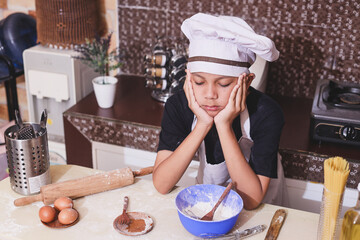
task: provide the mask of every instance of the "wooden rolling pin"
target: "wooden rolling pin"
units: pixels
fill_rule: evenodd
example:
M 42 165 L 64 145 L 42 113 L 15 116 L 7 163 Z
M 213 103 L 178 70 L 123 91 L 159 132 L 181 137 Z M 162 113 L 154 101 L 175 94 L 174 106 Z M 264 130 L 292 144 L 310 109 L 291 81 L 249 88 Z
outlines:
M 35 202 L 39 201 L 43 201 L 45 205 L 51 204 L 58 198 L 62 196 L 66 196 L 74 199 L 85 196 L 118 188 L 133 184 L 134 182 L 134 177 L 147 175 L 153 173 L 153 167 L 149 167 L 134 171 L 129 168 L 116 169 L 111 171 L 66 181 L 42 186 L 40 189 L 40 193 L 35 195 L 23 197 L 15 200 L 14 203 L 15 206 L 23 206 Z

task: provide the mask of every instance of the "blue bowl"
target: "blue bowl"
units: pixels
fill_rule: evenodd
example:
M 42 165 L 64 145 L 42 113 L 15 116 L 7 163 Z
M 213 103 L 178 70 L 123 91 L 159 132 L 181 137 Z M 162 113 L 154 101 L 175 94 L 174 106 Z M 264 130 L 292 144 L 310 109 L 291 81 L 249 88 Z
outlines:
M 216 211 L 222 211 L 224 212 L 223 216 L 212 221 L 204 221 L 199 219 L 213 208 L 225 189 L 225 187 L 219 185 L 203 184 L 199 184 L 188 187 L 179 192 L 175 201 L 179 217 L 182 224 L 188 232 L 198 237 L 214 237 L 226 234 L 233 228 L 241 211 L 243 208 L 243 200 L 235 191 L 231 190 L 222 202 Z M 191 210 L 196 209 L 200 205 L 208 207 L 208 209 L 202 208 L 203 213 L 195 212 Z M 195 215 L 201 215 L 199 216 L 194 216 Z

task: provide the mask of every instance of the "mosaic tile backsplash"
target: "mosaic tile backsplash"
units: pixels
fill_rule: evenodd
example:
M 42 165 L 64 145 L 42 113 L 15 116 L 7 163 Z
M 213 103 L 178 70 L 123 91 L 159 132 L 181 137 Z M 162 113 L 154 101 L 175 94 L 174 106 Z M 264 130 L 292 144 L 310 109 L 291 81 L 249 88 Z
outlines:
M 356 0 L 329 0 L 325 1 L 317 0 L 245 0 L 241 1 L 231 0 L 216 1 L 212 0 L 183 0 L 179 1 L 165 0 L 118 0 L 119 45 L 127 52 L 126 62 L 122 69 L 124 73 L 138 75 L 142 75 L 144 67 L 143 62 L 144 54 L 150 51 L 150 47 L 158 36 L 183 38 L 180 27 L 183 20 L 199 12 L 217 15 L 229 15 L 243 18 L 257 33 L 267 36 L 273 40 L 281 54 L 279 59 L 275 62 L 270 64 L 267 88 L 267 93 L 275 95 L 312 98 L 315 92 L 316 83 L 318 79 L 328 79 L 360 84 L 360 2 Z
M 90 141 L 94 141 L 148 151 L 152 152 L 156 152 L 160 130 L 160 127 L 150 126 L 117 120 L 110 120 L 98 117 L 94 117 L 69 113 L 65 113 L 64 116 L 84 137 Z M 279 152 L 282 157 L 282 162 L 284 169 L 284 173 L 286 178 L 323 183 L 324 176 L 323 167 L 323 161 L 330 157 L 313 153 L 309 153 L 299 150 L 279 149 Z M 356 188 L 360 180 L 360 175 L 358 174 L 360 170 L 360 164 L 358 163 L 349 161 L 350 171 L 346 186 L 350 188 Z M 194 159 L 199 159 L 196 155 Z

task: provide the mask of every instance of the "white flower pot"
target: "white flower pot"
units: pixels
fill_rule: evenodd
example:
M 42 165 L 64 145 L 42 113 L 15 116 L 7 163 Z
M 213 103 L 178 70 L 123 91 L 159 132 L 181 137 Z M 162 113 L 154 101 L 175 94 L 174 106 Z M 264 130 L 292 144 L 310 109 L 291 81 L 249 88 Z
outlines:
M 115 77 L 111 76 L 101 76 L 94 78 L 92 81 L 96 98 L 98 103 L 99 107 L 104 108 L 110 108 L 113 106 L 115 98 L 116 90 L 116 85 L 118 81 L 119 80 Z

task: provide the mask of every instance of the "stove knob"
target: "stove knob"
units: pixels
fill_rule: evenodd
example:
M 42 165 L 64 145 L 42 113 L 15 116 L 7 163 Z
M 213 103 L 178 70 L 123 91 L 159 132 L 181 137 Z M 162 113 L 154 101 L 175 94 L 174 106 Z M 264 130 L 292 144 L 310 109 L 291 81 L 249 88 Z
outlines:
M 345 125 L 345 126 L 341 128 L 341 135 L 344 139 L 349 140 L 354 140 L 356 137 L 357 136 L 357 132 L 355 128 L 349 125 Z

